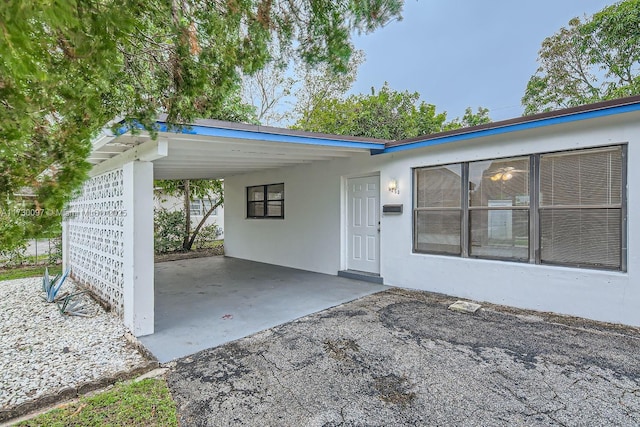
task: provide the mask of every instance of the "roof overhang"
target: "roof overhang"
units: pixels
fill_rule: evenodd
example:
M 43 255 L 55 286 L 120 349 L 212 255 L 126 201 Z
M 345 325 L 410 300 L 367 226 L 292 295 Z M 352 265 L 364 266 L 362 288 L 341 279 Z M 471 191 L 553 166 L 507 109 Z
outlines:
M 170 127 L 162 117 L 156 124 L 157 138 L 152 138 L 148 132 L 124 128 L 114 134 L 106 130 L 94 141 L 92 154 L 88 160 L 95 165 L 90 174 L 94 176 L 116 168 L 128 162 L 137 160 L 153 162 L 155 179 L 192 179 L 205 178 L 212 179 L 249 172 L 351 156 L 364 153 L 371 154 L 384 154 L 476 139 L 492 136 L 615 116 L 622 118 L 631 115 L 635 118 L 640 111 L 640 96 L 624 98 L 491 123 L 398 141 L 389 141 L 366 138 L 332 135 L 211 120 L 199 120 L 190 125 Z
M 442 132 L 404 140 L 387 142 L 383 152 L 374 152 L 374 154 L 391 153 L 474 139 L 547 127 L 618 115 L 640 111 L 640 96 L 631 96 L 633 97 L 622 98 L 553 111 L 526 116 L 465 128 Z
M 169 127 L 165 121 L 157 122 L 158 133 L 155 139 L 146 131 L 132 132 L 128 129 L 122 129 L 119 135 L 102 135 L 94 141 L 92 153 L 88 160 L 94 164 L 91 175 L 95 176 L 136 160 L 154 162 L 154 179 L 214 179 L 237 174 L 345 157 L 382 150 L 386 141 L 305 132 L 209 120 L 201 120 L 189 126 Z

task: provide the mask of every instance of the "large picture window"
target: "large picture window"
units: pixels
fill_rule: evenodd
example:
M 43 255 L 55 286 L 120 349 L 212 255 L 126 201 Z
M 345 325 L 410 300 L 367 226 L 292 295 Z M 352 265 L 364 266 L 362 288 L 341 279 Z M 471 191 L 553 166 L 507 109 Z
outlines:
M 247 187 L 247 218 L 265 218 L 284 219 L 284 183 L 263 185 Z
M 624 231 L 625 202 L 624 193 L 625 166 L 624 146 L 615 146 L 463 163 L 441 166 L 418 168 L 414 169 L 414 251 L 418 252 L 526 262 L 625 270 Z

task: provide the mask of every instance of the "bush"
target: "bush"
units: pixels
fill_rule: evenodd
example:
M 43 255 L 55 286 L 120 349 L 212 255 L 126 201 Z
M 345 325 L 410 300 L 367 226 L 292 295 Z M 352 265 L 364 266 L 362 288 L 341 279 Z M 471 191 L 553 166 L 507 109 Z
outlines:
M 155 252 L 159 254 L 181 250 L 184 237 L 185 215 L 183 211 L 169 211 L 165 209 L 154 209 L 154 244 Z
M 21 245 L 9 250 L 0 250 L 0 264 L 2 264 L 6 267 L 15 267 L 22 266 L 27 259 L 26 252 L 27 247 L 25 243 Z
M 221 234 L 221 228 L 216 224 L 211 224 L 202 227 L 199 231 L 194 241 L 194 245 L 195 249 L 203 249 L 209 247 L 216 241 Z
M 49 239 L 49 243 L 53 245 L 48 255 L 48 263 L 54 265 L 62 262 L 62 236 L 60 235 Z

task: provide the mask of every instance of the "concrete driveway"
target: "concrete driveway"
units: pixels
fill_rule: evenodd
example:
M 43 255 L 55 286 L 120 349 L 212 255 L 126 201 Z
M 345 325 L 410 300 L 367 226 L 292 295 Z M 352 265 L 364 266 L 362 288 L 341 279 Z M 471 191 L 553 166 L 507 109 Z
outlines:
M 488 305 L 474 315 L 449 312 L 446 307 L 456 299 L 440 295 L 394 289 L 366 297 L 174 362 L 168 374 L 168 382 L 179 409 L 182 426 L 254 425 L 259 426 L 339 426 L 448 425 L 488 426 L 607 425 L 640 425 L 640 332 L 636 329 L 600 324 L 579 319 L 536 313 Z
M 155 333 L 139 339 L 162 363 L 220 345 L 372 293 L 388 289 L 386 286 L 306 271 L 227 257 L 216 256 L 159 263 L 155 267 Z

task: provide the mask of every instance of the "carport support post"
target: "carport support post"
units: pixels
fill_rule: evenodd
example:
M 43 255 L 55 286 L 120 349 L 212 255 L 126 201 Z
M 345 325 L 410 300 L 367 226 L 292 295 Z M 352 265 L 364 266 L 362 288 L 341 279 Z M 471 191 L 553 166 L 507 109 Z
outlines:
M 153 166 L 152 162 L 133 161 L 123 165 L 123 178 L 124 186 L 123 193 L 125 217 L 124 222 L 124 287 L 123 291 L 124 309 L 124 323 L 136 337 L 154 333 L 154 267 L 153 216 Z

